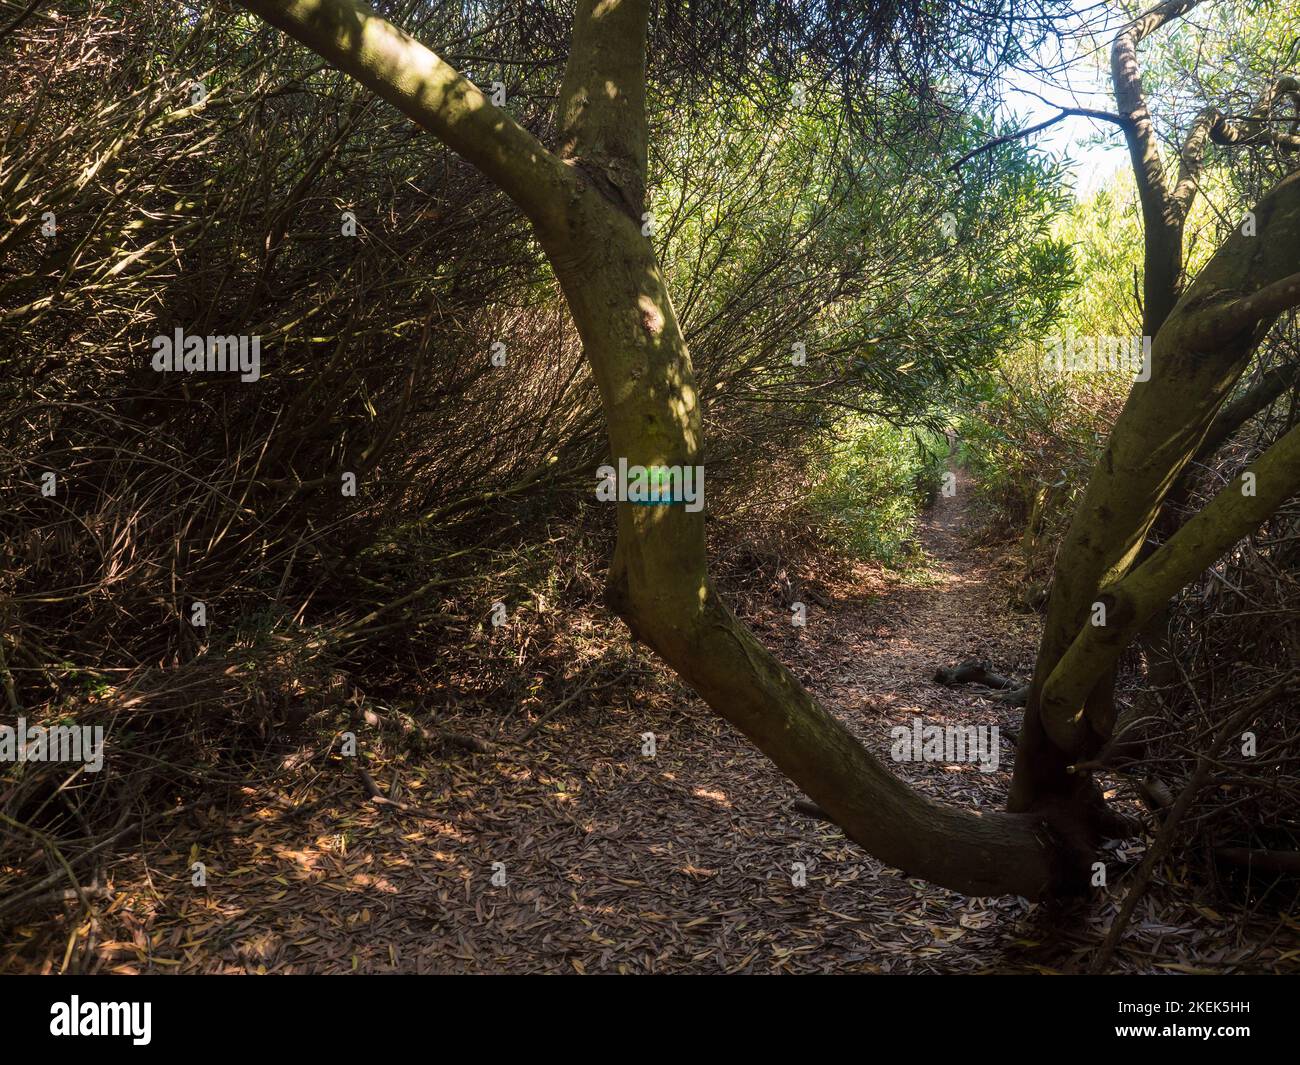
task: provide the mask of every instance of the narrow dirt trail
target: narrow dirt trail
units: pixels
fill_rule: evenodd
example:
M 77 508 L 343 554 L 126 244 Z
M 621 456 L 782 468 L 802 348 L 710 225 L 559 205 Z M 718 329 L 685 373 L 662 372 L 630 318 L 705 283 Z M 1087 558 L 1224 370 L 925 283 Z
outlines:
M 367 804 L 354 777 L 329 768 L 291 797 L 249 787 L 240 808 L 210 812 L 210 832 L 183 831 L 113 870 L 114 897 L 87 967 L 112 971 L 289 972 L 770 972 L 783 971 L 944 972 L 1031 971 L 1050 960 L 1032 938 L 1033 908 L 1017 899 L 972 900 L 905 877 L 846 842 L 839 830 L 790 811 L 798 793 L 750 744 L 696 700 L 667 685 L 661 693 L 602 701 L 548 723 L 526 747 L 481 756 L 453 750 L 401 765 L 402 798 L 426 813 L 422 817 Z M 836 589 L 830 609 L 812 608 L 802 631 L 776 606 L 755 625 L 789 665 L 882 759 L 890 758 L 889 727 L 913 721 L 1014 726 L 1019 713 L 972 693 L 945 689 L 931 681 L 935 668 L 977 654 L 1021 675 L 1032 658 L 1033 620 L 1012 615 L 990 559 L 962 544 L 968 484 L 962 478 L 954 499 L 941 498 L 925 516 L 923 540 L 929 560 L 923 580 L 893 580 L 874 598 L 860 588 Z M 1005 800 L 1012 745 L 1003 737 L 996 773 L 968 765 L 895 764 L 896 771 L 945 801 L 993 808 Z M 208 866 L 207 888 L 192 888 L 189 869 L 196 859 Z M 655 734 L 656 757 L 642 756 L 643 735 Z M 795 886 L 796 862 L 806 871 L 806 885 Z

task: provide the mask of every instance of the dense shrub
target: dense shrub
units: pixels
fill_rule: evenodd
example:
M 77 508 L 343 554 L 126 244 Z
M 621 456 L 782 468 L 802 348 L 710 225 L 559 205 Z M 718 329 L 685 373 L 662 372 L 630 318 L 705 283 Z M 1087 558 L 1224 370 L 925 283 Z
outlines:
M 824 463 L 809 499 L 809 507 L 820 520 L 826 538 L 841 549 L 860 557 L 881 561 L 892 566 L 905 566 L 918 558 L 919 548 L 915 535 L 919 511 L 934 501 L 946 465 L 948 440 L 934 431 L 900 428 L 882 419 L 863 416 L 848 420 L 842 428 L 842 439 L 831 443 L 824 452 Z

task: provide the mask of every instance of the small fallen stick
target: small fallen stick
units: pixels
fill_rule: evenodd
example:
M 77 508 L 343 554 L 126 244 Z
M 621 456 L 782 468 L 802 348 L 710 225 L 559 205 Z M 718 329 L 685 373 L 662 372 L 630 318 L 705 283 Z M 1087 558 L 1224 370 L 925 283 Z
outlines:
M 408 805 L 402 802 L 388 798 L 381 790 L 359 759 L 357 759 L 357 768 L 366 790 L 372 802 L 378 805 L 390 806 L 403 811 L 407 811 L 411 809 Z

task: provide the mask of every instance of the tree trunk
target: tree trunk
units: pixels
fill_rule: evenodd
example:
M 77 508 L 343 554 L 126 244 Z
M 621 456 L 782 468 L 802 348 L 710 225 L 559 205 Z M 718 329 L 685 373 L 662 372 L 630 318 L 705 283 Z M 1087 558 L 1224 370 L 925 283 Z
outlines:
M 691 363 L 651 242 L 640 230 L 645 164 L 644 68 L 647 0 L 578 0 L 573 48 L 559 103 L 563 158 L 554 156 L 431 52 L 354 0 L 246 0 L 246 5 L 403 110 L 491 177 L 529 216 L 565 295 L 602 398 L 612 455 L 648 468 L 704 465 L 703 416 Z M 658 653 L 713 709 L 741 730 L 858 843 L 890 866 L 967 894 L 1017 894 L 1032 898 L 1081 890 L 1090 853 L 1075 827 L 1042 810 L 1029 814 L 961 810 L 936 803 L 894 777 L 778 663 L 717 597 L 707 574 L 703 511 L 689 512 L 681 504 L 650 506 L 619 503 L 617 541 L 606 597 L 636 637 Z
M 1112 733 L 1114 718 L 1110 668 L 1094 678 L 1086 700 L 1086 731 L 1076 738 L 1075 750 L 1063 750 L 1051 742 L 1039 721 L 1043 688 L 1066 652 L 1087 625 L 1103 588 L 1120 580 L 1134 564 L 1169 491 L 1202 444 L 1218 412 L 1276 317 L 1274 293 L 1290 289 L 1300 262 L 1300 174 L 1288 176 L 1255 206 L 1259 235 L 1232 234 L 1181 297 L 1153 341 L 1151 379 L 1135 385 L 1096 467 L 1059 551 L 1049 606 L 1019 746 L 1010 809 L 1033 810 L 1042 800 L 1067 795 L 1078 801 L 1086 786 L 1067 770 L 1074 761 L 1097 751 Z

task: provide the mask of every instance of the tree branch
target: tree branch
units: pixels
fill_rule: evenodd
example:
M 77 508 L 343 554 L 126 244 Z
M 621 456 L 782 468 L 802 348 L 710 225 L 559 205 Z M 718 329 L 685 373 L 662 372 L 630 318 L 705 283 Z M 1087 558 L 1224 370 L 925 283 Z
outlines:
M 948 168 L 950 172 L 954 172 L 971 159 L 1005 144 L 1031 136 L 1048 128 L 1068 117 L 1085 117 L 1108 122 L 1124 127 L 1129 124 L 1129 120 L 1124 116 L 1112 112 L 1083 108 L 1061 108 L 1057 115 L 1045 121 L 1018 131 L 1000 136 L 966 153 Z
M 1143 213 L 1145 238 L 1145 253 L 1143 327 L 1145 335 L 1154 336 L 1174 306 L 1183 283 L 1182 250 L 1182 227 L 1186 209 L 1168 190 L 1155 129 L 1144 97 L 1136 47 L 1146 36 L 1195 7 L 1201 0 L 1166 0 L 1124 27 L 1115 37 L 1112 47 L 1112 75 L 1118 111 L 1127 119 L 1124 129 Z
M 1195 197 L 1204 165 L 1205 149 L 1215 127 L 1222 119 L 1216 109 L 1206 109 L 1199 114 L 1188 133 L 1180 153 L 1180 163 L 1178 179 L 1171 197 L 1181 217 L 1185 218 Z
M 497 184 L 536 224 L 550 230 L 562 223 L 562 210 L 570 176 L 565 165 L 504 111 L 493 106 L 480 90 L 422 44 L 372 11 L 359 0 L 241 0 L 242 5 L 300 42 L 398 108 L 419 125 L 428 130 Z
M 1196 326 L 1191 332 L 1192 342 L 1206 346 L 1217 345 L 1256 327 L 1264 320 L 1274 318 L 1285 311 L 1300 305 L 1300 273 L 1296 273 L 1266 285 L 1247 297 L 1236 299 L 1201 312 Z
M 1278 440 L 1244 472 L 1241 480 L 1233 481 L 1146 560 L 1099 594 L 1098 601 L 1106 610 L 1104 625 L 1085 624 L 1044 684 L 1041 707 L 1044 726 L 1055 743 L 1066 751 L 1078 749 L 1085 723 L 1083 705 L 1099 674 L 1110 668 L 1149 619 L 1184 586 L 1211 565 L 1231 547 L 1261 525 L 1284 502 L 1300 489 L 1300 425 Z M 1249 482 L 1254 494 L 1245 492 Z
M 1300 98 L 1300 81 L 1294 77 L 1280 77 L 1274 81 L 1261 97 L 1250 115 L 1238 124 L 1215 112 L 1217 119 L 1211 131 L 1211 138 L 1218 144 L 1232 146 L 1246 144 L 1270 143 L 1289 151 L 1300 150 Z M 1284 100 L 1289 101 L 1297 112 L 1289 119 L 1281 120 L 1291 123 L 1291 133 L 1272 129 L 1273 111 Z
M 1193 458 L 1193 462 L 1204 462 L 1211 456 L 1249 420 L 1269 406 L 1283 393 L 1300 382 L 1300 362 L 1280 365 L 1263 374 L 1249 389 L 1220 410 L 1214 419 L 1205 437 Z

